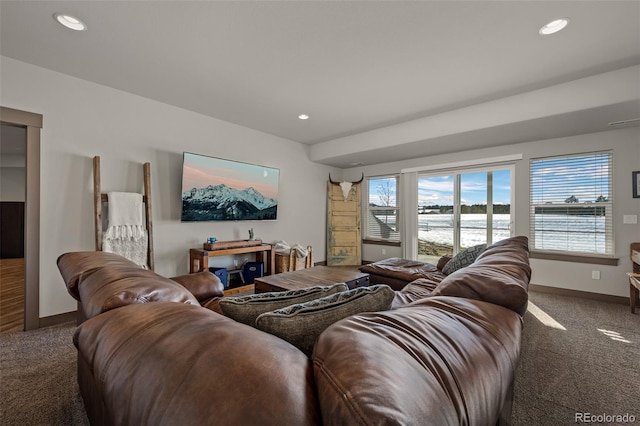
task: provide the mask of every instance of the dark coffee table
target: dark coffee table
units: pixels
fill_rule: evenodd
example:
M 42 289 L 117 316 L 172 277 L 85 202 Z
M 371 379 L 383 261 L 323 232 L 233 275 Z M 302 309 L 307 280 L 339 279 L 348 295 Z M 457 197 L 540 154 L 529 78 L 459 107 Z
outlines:
M 255 279 L 255 293 L 292 290 L 317 286 L 326 286 L 338 283 L 346 283 L 350 289 L 363 286 L 367 286 L 370 284 L 369 275 L 358 270 L 358 266 L 316 266 L 311 268 L 260 277 Z

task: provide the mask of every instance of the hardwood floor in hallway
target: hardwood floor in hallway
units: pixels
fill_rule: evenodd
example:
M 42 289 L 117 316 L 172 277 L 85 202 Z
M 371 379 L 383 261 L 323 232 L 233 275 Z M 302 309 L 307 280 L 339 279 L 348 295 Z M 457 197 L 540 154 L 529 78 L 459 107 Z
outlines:
M 0 259 L 0 332 L 13 331 L 22 331 L 24 328 L 24 305 L 25 301 L 24 296 L 24 266 L 24 258 L 16 259 Z

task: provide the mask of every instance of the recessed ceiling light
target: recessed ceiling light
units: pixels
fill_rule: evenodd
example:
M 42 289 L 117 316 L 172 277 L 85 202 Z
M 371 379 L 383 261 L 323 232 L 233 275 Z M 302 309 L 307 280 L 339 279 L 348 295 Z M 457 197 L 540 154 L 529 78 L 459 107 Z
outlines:
M 71 15 L 65 14 L 57 13 L 53 16 L 59 23 L 70 29 L 78 31 L 83 31 L 87 29 L 86 24 L 77 18 Z
M 569 22 L 569 18 L 561 18 L 550 22 L 541 27 L 539 31 L 539 35 L 549 35 L 558 32 L 563 29 L 567 26 Z
M 301 114 L 297 117 L 301 120 L 306 120 L 310 118 L 310 116 L 306 114 Z

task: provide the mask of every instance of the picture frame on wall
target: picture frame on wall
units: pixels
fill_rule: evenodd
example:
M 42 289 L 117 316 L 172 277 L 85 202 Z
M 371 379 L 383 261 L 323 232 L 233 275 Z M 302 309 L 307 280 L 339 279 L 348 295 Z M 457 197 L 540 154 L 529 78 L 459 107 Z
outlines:
M 186 152 L 183 154 L 182 183 L 182 205 L 181 222 L 210 221 L 269 220 L 277 220 L 279 184 L 279 169 L 270 167 Z
M 633 172 L 632 173 L 632 180 L 633 194 L 633 198 L 640 198 L 640 171 L 635 171 Z

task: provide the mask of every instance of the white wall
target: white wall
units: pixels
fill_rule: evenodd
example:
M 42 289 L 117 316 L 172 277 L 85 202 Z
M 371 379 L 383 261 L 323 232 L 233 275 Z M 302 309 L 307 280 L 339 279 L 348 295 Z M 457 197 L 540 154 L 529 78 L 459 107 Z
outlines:
M 8 167 L 2 166 L 0 169 L 0 201 L 25 202 L 25 187 L 26 183 L 25 178 L 25 167 Z
M 0 144 L 2 147 L 2 153 L 0 153 L 0 201 L 25 202 L 25 187 L 26 183 L 25 166 L 25 159 L 24 150 L 19 147 L 23 147 L 26 140 L 26 129 L 2 124 L 0 134 Z
M 522 153 L 523 159 L 515 163 L 515 204 L 514 208 L 515 222 L 514 235 L 529 235 L 529 162 L 531 158 L 612 149 L 614 153 L 614 204 L 615 254 L 620 260 L 618 266 L 608 266 L 580 263 L 531 259 L 533 274 L 531 282 L 540 285 L 598 293 L 628 297 L 629 293 L 626 272 L 631 271 L 631 262 L 629 258 L 629 243 L 640 241 L 640 225 L 622 224 L 623 215 L 640 215 L 640 198 L 632 198 L 632 171 L 640 171 L 640 127 L 629 128 L 556 139 L 516 144 L 494 148 L 477 150 L 445 155 L 419 158 L 406 161 L 388 163 L 360 168 L 354 168 L 344 171 L 344 179 L 357 179 L 362 171 L 368 176 L 399 173 L 401 169 Z M 366 244 L 363 248 L 363 259 L 373 261 L 393 256 L 402 256 L 401 248 Z M 602 280 L 594 280 L 590 277 L 593 270 L 600 270 Z M 387 254 L 382 254 L 383 248 Z
M 169 276 L 188 273 L 188 248 L 199 247 L 209 235 L 224 240 L 248 238 L 247 230 L 253 226 L 257 237 L 269 242 L 280 240 L 314 246 L 314 261 L 325 261 L 326 183 L 329 171 L 339 176 L 339 170 L 308 161 L 308 148 L 304 145 L 58 73 L 7 58 L 2 56 L 0 66 L 1 105 L 7 107 L 42 114 L 41 155 L 40 318 L 75 310 L 75 301 L 68 295 L 56 266 L 56 258 L 66 251 L 94 250 L 92 156 L 101 155 L 102 191 L 142 191 L 142 163 L 151 162 L 155 261 L 158 274 Z M 180 223 L 182 151 L 260 164 L 281 169 L 278 221 Z

